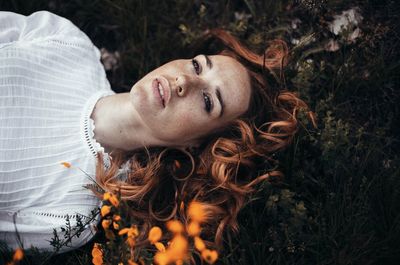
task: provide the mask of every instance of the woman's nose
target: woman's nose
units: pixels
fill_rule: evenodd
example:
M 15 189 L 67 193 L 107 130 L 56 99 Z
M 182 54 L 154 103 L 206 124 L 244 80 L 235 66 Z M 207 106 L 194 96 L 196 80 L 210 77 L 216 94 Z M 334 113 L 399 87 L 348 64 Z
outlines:
M 176 84 L 176 89 L 177 95 L 181 97 L 186 95 L 191 92 L 190 91 L 194 89 L 198 89 L 200 85 L 201 81 L 197 76 L 196 76 L 181 75 L 177 76 L 175 80 Z

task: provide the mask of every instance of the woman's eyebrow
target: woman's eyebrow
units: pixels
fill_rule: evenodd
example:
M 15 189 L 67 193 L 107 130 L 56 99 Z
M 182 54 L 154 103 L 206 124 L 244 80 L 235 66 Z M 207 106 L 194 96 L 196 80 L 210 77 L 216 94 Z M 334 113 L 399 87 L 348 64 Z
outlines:
M 219 87 L 217 87 L 216 90 L 216 94 L 218 99 L 221 106 L 221 110 L 219 116 L 219 117 L 223 117 L 222 116 L 224 112 L 224 108 L 225 106 L 223 101 L 222 98 Z
M 210 70 L 213 66 L 213 63 L 212 62 L 208 56 L 203 54 L 206 60 L 206 64 Z
M 219 117 L 223 117 L 222 116 L 224 112 L 224 108 L 225 108 L 224 102 L 221 95 L 219 87 L 217 85 L 216 89 L 216 93 L 217 99 L 218 99 L 221 106 L 221 110 L 219 116 Z M 213 66 L 213 64 L 211 60 L 207 55 L 203 54 L 206 60 L 206 64 L 210 70 Z

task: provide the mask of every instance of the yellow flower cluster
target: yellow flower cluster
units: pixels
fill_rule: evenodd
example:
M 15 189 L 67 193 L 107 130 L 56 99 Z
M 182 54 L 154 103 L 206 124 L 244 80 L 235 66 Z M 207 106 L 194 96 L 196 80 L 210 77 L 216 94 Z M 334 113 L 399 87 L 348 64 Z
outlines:
M 195 247 L 201 254 L 201 256 L 207 263 L 212 264 L 218 259 L 218 255 L 217 251 L 213 250 L 207 249 L 205 244 L 199 236 L 201 231 L 200 224 L 205 221 L 206 217 L 203 204 L 196 202 L 192 202 L 189 206 L 188 210 L 188 214 L 190 221 L 188 225 L 187 231 L 190 236 L 194 237 L 194 243 Z
M 112 204 L 110 205 L 103 205 L 101 208 L 100 212 L 103 219 L 101 224 L 104 229 L 106 238 L 110 240 L 114 240 L 115 236 L 114 232 L 110 230 L 111 227 L 116 230 L 120 230 L 120 226 L 119 222 L 121 221 L 121 217 L 120 216 L 116 214 L 110 215 L 113 205 L 116 209 L 118 207 L 120 202 L 116 195 L 113 194 L 106 191 L 103 195 L 103 201 L 107 201 Z
M 23 258 L 24 257 L 24 253 L 22 249 L 18 248 L 14 251 L 14 252 L 13 256 L 12 261 L 8 262 L 7 265 L 15 265 L 19 263 Z
M 167 222 L 167 227 L 174 235 L 167 248 L 165 247 L 163 243 L 159 242 L 162 236 L 162 232 L 160 228 L 156 226 L 150 230 L 148 238 L 151 243 L 154 244 L 158 251 L 154 257 L 154 262 L 159 265 L 164 265 L 172 263 L 179 264 L 183 264 L 183 261 L 187 259 L 188 242 L 187 238 L 183 236 L 184 228 L 181 222 L 175 220 Z
M 209 264 L 213 264 L 218 258 L 218 253 L 214 250 L 207 249 L 204 241 L 200 238 L 201 230 L 201 224 L 206 220 L 205 207 L 202 203 L 196 202 L 191 202 L 188 208 L 187 214 L 189 218 L 189 222 L 186 226 L 177 220 L 171 220 L 166 223 L 166 227 L 172 235 L 172 239 L 165 246 L 161 241 L 163 237 L 163 232 L 161 228 L 157 226 L 151 228 L 148 235 L 148 240 L 157 250 L 153 262 L 158 265 L 166 265 L 170 264 L 181 265 L 189 261 L 190 254 L 189 249 L 189 242 L 191 237 L 193 240 L 194 248 L 200 253 L 203 260 Z M 121 237 L 123 242 L 129 246 L 130 252 L 127 263 L 130 265 L 139 265 L 133 259 L 133 255 L 137 237 L 139 236 L 139 231 L 136 225 L 132 225 L 129 227 L 122 228 L 124 223 L 121 219 L 119 207 L 120 203 L 119 198 L 114 194 L 106 192 L 103 195 L 104 204 L 100 211 L 102 218 L 101 224 L 105 232 L 105 235 L 108 240 L 116 242 L 115 240 L 117 235 Z M 101 249 L 102 245 L 98 244 L 94 244 L 92 252 L 92 263 L 95 265 L 100 265 L 105 264 L 102 250 Z M 182 203 L 181 207 L 185 207 Z
M 208 249 L 202 239 L 200 238 L 201 228 L 200 224 L 205 221 L 206 215 L 202 204 L 197 202 L 192 202 L 188 209 L 188 214 L 190 221 L 186 228 L 184 226 L 180 221 L 176 220 L 167 221 L 166 225 L 167 229 L 173 234 L 173 238 L 169 243 L 167 248 L 159 241 L 162 237 L 162 232 L 160 228 L 156 226 L 151 229 L 148 236 L 148 240 L 156 247 L 158 251 L 154 257 L 154 262 L 159 265 L 175 264 L 180 265 L 184 263 L 189 257 L 188 253 L 189 245 L 188 239 L 185 235 L 185 230 L 189 236 L 193 237 L 195 247 L 201 254 L 201 256 L 208 264 L 214 264 L 218 257 L 217 251 Z
M 126 241 L 126 242 L 130 247 L 131 249 L 134 248 L 136 241 L 135 243 L 135 239 L 139 234 L 139 232 L 136 226 L 134 224 L 132 227 L 128 228 L 124 228 L 120 230 L 118 234 L 121 235 L 119 236 L 125 235 L 127 236 Z
M 118 231 L 118 235 L 121 236 L 126 237 L 125 242 L 132 250 L 136 243 L 135 239 L 139 234 L 138 228 L 134 224 L 130 227 L 121 229 L 121 216 L 115 213 L 111 215 L 112 212 L 114 212 L 113 207 L 118 208 L 120 201 L 116 195 L 106 191 L 103 195 L 103 200 L 111 204 L 112 205 L 103 205 L 100 211 L 102 218 L 103 218 L 101 224 L 105 232 L 106 238 L 111 241 L 115 239 L 115 234 L 112 230 Z M 103 261 L 96 263 L 94 259 L 95 255 L 92 251 L 93 260 L 92 261 L 94 265 L 98 265 L 103 264 Z M 136 265 L 138 264 L 131 259 L 129 259 L 128 262 L 129 265 Z

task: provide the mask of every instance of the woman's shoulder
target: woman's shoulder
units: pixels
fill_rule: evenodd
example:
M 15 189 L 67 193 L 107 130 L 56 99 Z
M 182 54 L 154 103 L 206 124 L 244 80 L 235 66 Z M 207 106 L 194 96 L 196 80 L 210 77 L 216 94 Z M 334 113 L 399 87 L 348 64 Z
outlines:
M 48 11 L 39 11 L 30 15 L 32 22 L 27 29 L 33 35 L 39 35 L 45 37 L 59 39 L 70 42 L 74 41 L 85 42 L 92 44 L 92 43 L 88 36 L 73 23 L 68 19 Z M 27 37 L 29 38 L 29 34 Z
M 74 24 L 69 20 L 56 14 L 44 10 L 42 11 L 38 11 L 26 16 L 11 12 L 3 11 L 0 12 L 0 36 L 7 34 L 8 41 L 12 42 L 19 41 L 39 41 L 53 38 L 54 39 L 64 39 L 70 41 L 74 41 L 78 40 L 82 41 L 91 42 L 87 35 L 83 32 Z M 7 42 L 6 40 L 0 41 L 1 42 Z

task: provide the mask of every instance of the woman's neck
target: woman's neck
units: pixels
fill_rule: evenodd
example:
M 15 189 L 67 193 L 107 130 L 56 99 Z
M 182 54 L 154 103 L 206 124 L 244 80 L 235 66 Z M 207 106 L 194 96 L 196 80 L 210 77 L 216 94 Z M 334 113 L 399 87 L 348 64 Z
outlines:
M 130 150 L 140 149 L 146 146 L 153 146 L 159 144 L 152 138 L 151 134 L 146 127 L 142 125 L 140 117 L 130 101 L 129 93 L 121 93 L 101 98 L 96 104 L 90 117 L 93 119 L 95 125 L 94 134 L 94 138 L 101 146 L 105 148 L 105 152 L 109 153 L 115 149 Z

